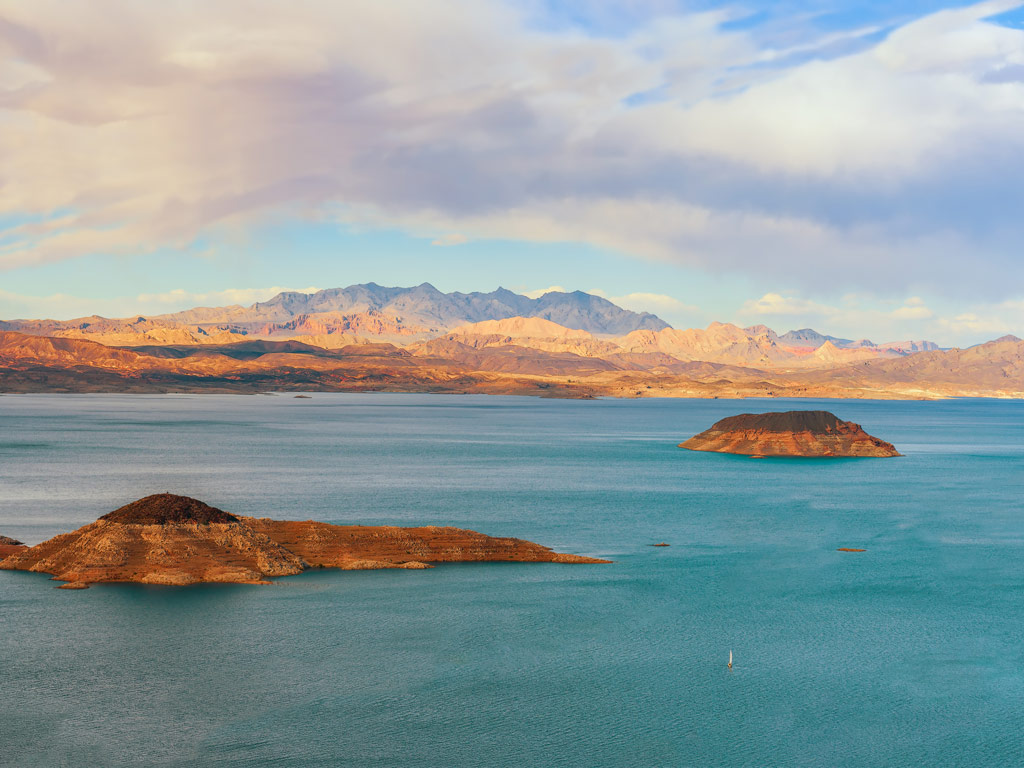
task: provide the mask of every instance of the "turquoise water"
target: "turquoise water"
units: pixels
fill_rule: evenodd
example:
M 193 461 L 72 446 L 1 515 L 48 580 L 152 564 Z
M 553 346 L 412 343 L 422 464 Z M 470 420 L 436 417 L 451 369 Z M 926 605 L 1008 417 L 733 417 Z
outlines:
M 613 558 L 614 565 L 461 564 L 426 571 L 316 572 L 281 580 L 271 587 L 211 585 L 183 589 L 104 584 L 82 592 L 57 591 L 44 575 L 0 572 L 0 765 L 27 766 L 1016 766 L 1024 763 L 1024 403 L 1018 401 L 888 402 L 790 401 L 554 401 L 502 397 L 318 394 L 308 401 L 284 396 L 0 396 L 0 533 L 35 543 L 149 493 L 173 490 L 243 514 L 347 523 L 449 524 L 540 541 L 559 550 Z M 682 451 L 675 444 L 727 414 L 823 407 L 896 444 L 906 457 L 887 460 L 764 460 Z

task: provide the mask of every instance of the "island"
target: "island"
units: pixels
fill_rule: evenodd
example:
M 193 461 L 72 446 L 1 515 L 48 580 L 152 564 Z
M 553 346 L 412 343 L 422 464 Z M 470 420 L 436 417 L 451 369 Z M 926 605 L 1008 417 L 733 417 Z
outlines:
M 431 568 L 431 563 L 489 561 L 568 563 L 606 563 L 611 561 L 555 552 L 541 545 L 520 539 L 491 537 L 471 530 L 438 526 L 414 527 L 339 525 L 313 521 L 283 521 L 234 515 L 189 497 L 166 493 L 149 496 L 126 505 L 73 532 L 59 535 L 35 546 L 16 551 L 0 561 L 0 569 L 50 573 L 55 580 L 67 582 L 60 588 L 79 589 L 98 582 L 135 582 L 148 584 L 185 585 L 207 582 L 266 584 L 268 578 L 291 575 L 318 568 L 353 570 L 396 568 L 415 569 Z
M 892 457 L 901 455 L 893 445 L 866 433 L 859 424 L 841 420 L 832 413 L 825 411 L 789 411 L 757 414 L 742 414 L 722 419 L 710 428 L 681 443 L 679 447 L 697 451 L 706 451 L 737 454 L 755 457 Z

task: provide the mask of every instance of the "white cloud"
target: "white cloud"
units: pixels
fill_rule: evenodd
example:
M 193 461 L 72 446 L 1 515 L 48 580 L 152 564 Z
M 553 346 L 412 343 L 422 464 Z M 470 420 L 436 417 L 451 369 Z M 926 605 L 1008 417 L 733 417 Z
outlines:
M 536 299 L 548 293 L 553 292 L 564 293 L 568 291 L 562 286 L 554 285 L 546 288 L 527 291 L 523 292 L 524 295 L 532 299 Z
M 436 246 L 445 247 L 461 245 L 470 241 L 465 235 L 457 233 L 449 233 L 438 237 L 431 241 L 431 245 Z
M 93 298 L 86 298 L 57 293 L 46 296 L 37 296 L 25 295 L 0 289 L 0 319 L 38 319 L 42 318 L 69 319 L 73 317 L 90 315 L 114 306 L 112 301 Z
M 940 312 L 926 305 L 922 297 L 912 296 L 896 307 L 865 296 L 846 295 L 839 306 L 822 304 L 799 297 L 768 293 L 757 299 L 746 301 L 737 313 L 744 323 L 751 323 L 762 320 L 769 325 L 784 323 L 790 327 L 812 326 L 820 332 L 857 339 L 868 338 L 876 342 L 927 340 L 946 346 L 953 344 L 969 345 L 1008 333 L 1020 335 L 1024 328 L 1024 300 L 1009 300 L 985 307 L 978 307 L 966 312 L 954 311 Z M 775 327 L 780 333 L 788 328 Z
M 678 314 L 699 312 L 699 308 L 686 304 L 671 296 L 663 294 L 640 292 L 636 292 L 625 295 L 610 297 L 609 300 L 621 307 L 639 312 L 649 312 L 657 314 L 658 312 Z
M 152 315 L 168 313 L 200 306 L 219 306 L 235 304 L 247 305 L 269 299 L 281 292 L 293 291 L 303 293 L 313 293 L 320 289 L 313 287 L 294 289 L 278 286 L 267 288 L 251 288 L 229 289 L 211 292 L 190 292 L 183 289 L 175 289 L 157 294 L 140 294 L 134 297 L 101 298 L 56 294 L 45 296 L 36 296 L 0 290 L 0 319 L 27 319 L 46 318 L 63 320 L 96 314 L 112 317 L 126 317 L 136 315 Z
M 4 157 L 0 212 L 0 270 L 97 253 L 129 254 L 188 244 L 279 217 L 341 211 L 340 218 L 427 235 L 437 245 L 455 245 L 460 237 L 584 242 L 633 255 L 744 275 L 785 275 L 789 284 L 893 291 L 926 284 L 950 294 L 997 295 L 1024 279 L 1018 252 L 1024 229 L 1017 203 L 1024 166 L 1024 82 L 1010 75 L 1024 63 L 1024 33 L 983 19 L 1020 3 L 1004 0 L 935 13 L 912 21 L 855 54 L 763 67 L 836 42 L 828 34 L 779 51 L 763 51 L 752 32 L 722 30 L 729 12 L 662 14 L 614 38 L 540 30 L 514 5 L 491 0 L 239 2 L 137 3 L 125 0 L 71 4 L 56 0 L 0 0 L 5 23 L 0 29 L 0 157 Z M 656 90 L 663 99 L 626 107 L 633 95 Z
M 255 288 L 227 289 L 219 291 L 199 293 L 176 289 L 156 294 L 140 294 L 135 298 L 141 305 L 168 305 L 189 308 L 199 306 L 246 305 L 267 300 L 283 292 L 293 292 L 309 294 L 317 292 L 320 288 L 310 287 L 300 289 L 275 286 L 268 288 Z
M 933 313 L 929 308 L 922 306 L 904 306 L 892 311 L 889 315 L 895 319 L 924 319 L 932 317 Z
M 975 313 L 962 313 L 950 319 L 940 320 L 942 324 L 955 332 L 961 332 L 968 331 L 973 333 L 1002 334 L 1010 332 L 1010 327 L 1004 320 L 993 317 L 982 317 Z
M 973 337 L 977 342 L 982 336 L 989 339 L 1008 334 L 1024 337 L 1024 301 L 1008 301 L 997 305 L 994 309 L 998 316 L 991 311 L 965 312 L 948 319 L 940 318 L 938 323 L 949 332 L 962 336 Z
M 741 314 L 747 316 L 792 316 L 803 317 L 807 316 L 824 317 L 834 316 L 840 311 L 836 308 L 814 302 L 806 299 L 795 297 L 787 297 L 777 293 L 767 293 L 758 299 L 746 301 L 740 309 Z

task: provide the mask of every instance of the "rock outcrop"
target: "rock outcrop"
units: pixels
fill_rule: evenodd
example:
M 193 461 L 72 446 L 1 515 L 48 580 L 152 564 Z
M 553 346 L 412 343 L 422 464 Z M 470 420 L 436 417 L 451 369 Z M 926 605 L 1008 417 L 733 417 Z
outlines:
M 11 555 L 26 550 L 27 546 L 15 539 L 4 536 L 0 536 L 0 561 Z
M 869 435 L 858 424 L 842 421 L 832 413 L 825 411 L 790 411 L 777 413 L 745 414 L 729 417 L 718 422 L 709 429 L 680 444 L 680 447 L 698 451 L 710 451 L 755 456 L 834 457 L 891 457 L 900 455 L 892 444 Z
M 201 525 L 208 525 L 212 523 L 237 523 L 239 518 L 222 510 L 210 506 L 196 499 L 168 493 L 152 495 L 128 504 L 108 514 L 101 516 L 100 520 L 116 523 L 142 525 L 167 525 L 173 523 L 193 523 Z
M 204 582 L 267 583 L 267 578 L 296 574 L 311 568 L 369 569 L 390 568 L 428 568 L 430 562 L 496 561 L 575 563 L 601 563 L 609 561 L 558 553 L 538 544 L 513 538 L 494 538 L 473 531 L 447 527 L 341 526 L 312 521 L 296 522 L 236 516 L 192 498 L 160 493 L 128 504 L 73 532 L 55 537 L 31 548 L 21 548 L 0 562 L 0 569 L 50 573 L 68 589 L 99 582 L 136 582 L 152 584 L 183 585 Z

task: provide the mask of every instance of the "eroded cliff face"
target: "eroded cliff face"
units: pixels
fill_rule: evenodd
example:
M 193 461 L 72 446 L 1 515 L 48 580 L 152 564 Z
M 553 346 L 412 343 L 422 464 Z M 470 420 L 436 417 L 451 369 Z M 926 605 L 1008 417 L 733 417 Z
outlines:
M 296 522 L 249 518 L 241 518 L 253 529 L 298 555 L 312 567 L 352 569 L 408 567 L 425 567 L 425 563 L 490 561 L 529 562 L 585 563 L 607 562 L 590 558 L 553 552 L 550 548 L 521 539 L 492 537 L 470 530 L 451 527 L 414 527 L 335 525 L 313 521 Z
M 893 445 L 868 434 L 856 423 L 843 421 L 828 411 L 790 411 L 781 413 L 743 414 L 721 420 L 705 431 L 680 444 L 680 447 L 698 451 L 708 451 L 757 456 L 832 457 L 891 457 L 900 455 Z
M 55 537 L 32 548 L 21 547 L 0 562 L 0 569 L 48 573 L 71 589 L 99 582 L 131 582 L 172 585 L 185 585 L 203 582 L 266 583 L 266 578 L 293 575 L 309 568 L 371 569 L 386 568 L 428 568 L 430 562 L 490 561 L 578 563 L 599 563 L 608 561 L 556 553 L 546 547 L 518 539 L 490 537 L 470 530 L 433 527 L 411 528 L 332 525 L 313 521 L 291 522 L 235 516 L 187 497 L 161 493 L 129 504 L 73 532 Z
M 57 580 L 84 583 L 115 581 L 181 585 L 203 582 L 259 583 L 270 576 L 283 576 L 301 572 L 306 566 L 299 557 L 241 523 L 213 523 L 177 522 L 162 524 L 132 524 L 99 520 L 70 533 L 61 535 L 0 561 L 0 569 L 33 571 L 53 574 Z

